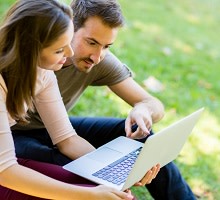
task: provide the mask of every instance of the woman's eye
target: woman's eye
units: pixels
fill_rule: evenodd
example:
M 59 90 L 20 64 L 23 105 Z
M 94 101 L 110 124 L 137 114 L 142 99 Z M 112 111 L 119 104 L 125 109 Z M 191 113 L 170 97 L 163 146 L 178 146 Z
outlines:
M 63 53 L 64 49 L 59 49 L 61 50 L 56 51 L 56 54 Z

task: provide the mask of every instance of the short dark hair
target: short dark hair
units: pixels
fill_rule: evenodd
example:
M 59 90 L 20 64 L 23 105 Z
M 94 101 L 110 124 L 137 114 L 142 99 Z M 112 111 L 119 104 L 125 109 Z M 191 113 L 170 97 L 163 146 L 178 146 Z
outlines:
M 74 30 L 76 31 L 82 27 L 83 27 L 87 19 L 91 17 L 99 17 L 103 22 L 105 24 L 112 28 L 119 27 L 123 26 L 124 24 L 124 17 L 123 17 L 121 8 L 117 0 L 73 0 L 71 4 L 71 9 L 72 7 L 74 17 L 73 20 L 74 26 Z

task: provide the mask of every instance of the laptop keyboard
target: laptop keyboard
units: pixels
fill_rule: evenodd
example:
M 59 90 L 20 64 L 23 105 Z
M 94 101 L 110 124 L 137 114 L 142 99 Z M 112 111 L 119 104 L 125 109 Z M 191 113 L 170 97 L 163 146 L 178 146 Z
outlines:
M 114 184 L 120 185 L 120 184 L 124 183 L 127 178 L 128 175 L 134 164 L 136 159 L 140 152 L 142 147 L 141 147 L 136 150 L 123 157 L 109 165 L 96 172 L 92 174 L 94 176 L 113 183 Z

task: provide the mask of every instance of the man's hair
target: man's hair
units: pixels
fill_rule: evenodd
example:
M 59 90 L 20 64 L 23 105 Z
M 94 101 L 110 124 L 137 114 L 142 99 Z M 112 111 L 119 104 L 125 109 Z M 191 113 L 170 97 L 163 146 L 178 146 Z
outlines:
M 76 31 L 82 27 L 83 27 L 87 19 L 91 17 L 97 17 L 101 19 L 104 24 L 112 28 L 124 26 L 124 18 L 122 14 L 121 8 L 117 1 L 115 0 L 73 0 L 71 4 L 71 7 L 73 11 L 74 19 L 73 17 L 74 26 L 74 30 Z
M 55 0 L 18 0 L 8 11 L 0 28 L 0 73 L 4 79 L 8 91 L 6 101 L 7 110 L 14 119 L 18 121 L 25 122 L 26 120 L 26 110 L 25 103 L 31 111 L 33 107 L 32 99 L 35 94 L 35 89 L 37 74 L 37 65 L 40 58 L 40 54 L 43 48 L 50 46 L 61 35 L 67 30 L 72 19 L 72 11 L 70 7 Z

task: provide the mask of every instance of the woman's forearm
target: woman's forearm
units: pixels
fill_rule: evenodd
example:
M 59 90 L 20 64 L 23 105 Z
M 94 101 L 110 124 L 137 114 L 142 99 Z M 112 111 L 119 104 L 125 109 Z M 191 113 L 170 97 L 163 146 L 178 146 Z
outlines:
M 20 192 L 23 193 L 34 196 L 43 198 L 61 200 L 65 199 L 66 200 L 70 200 L 85 199 L 85 198 L 90 196 L 90 190 L 84 188 L 61 182 L 46 176 L 31 169 L 25 167 L 18 164 L 15 164 L 2 172 L 0 178 L 0 185 Z

